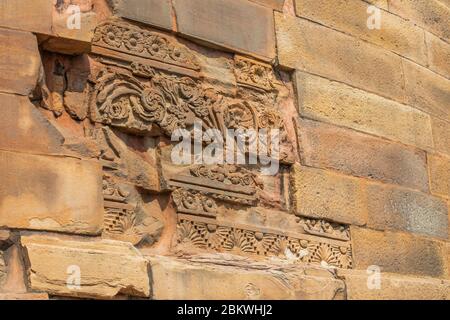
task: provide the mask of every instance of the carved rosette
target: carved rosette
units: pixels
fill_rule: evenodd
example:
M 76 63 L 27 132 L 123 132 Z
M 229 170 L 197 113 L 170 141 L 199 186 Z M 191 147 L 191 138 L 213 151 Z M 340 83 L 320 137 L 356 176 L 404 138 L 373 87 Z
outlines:
M 129 24 L 118 21 L 108 21 L 96 27 L 93 40 L 93 45 L 99 46 L 146 58 L 195 70 L 200 70 L 199 65 L 194 56 L 188 49 L 163 34 L 149 31 Z

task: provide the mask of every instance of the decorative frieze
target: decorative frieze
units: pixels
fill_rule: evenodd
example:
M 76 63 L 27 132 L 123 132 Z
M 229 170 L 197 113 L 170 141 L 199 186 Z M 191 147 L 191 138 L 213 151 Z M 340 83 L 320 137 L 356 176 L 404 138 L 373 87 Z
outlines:
M 268 257 L 276 257 L 306 263 L 312 263 L 347 269 L 352 268 L 351 244 L 347 241 L 334 240 L 303 234 L 288 234 L 275 230 L 240 225 L 204 218 L 180 215 L 177 228 L 177 241 L 179 245 L 205 250 L 212 250 L 222 252 L 229 252 L 240 255 L 252 255 Z
M 261 89 L 268 91 L 274 90 L 275 88 L 276 81 L 273 69 L 270 65 L 247 58 L 240 56 L 236 55 L 235 57 L 234 70 L 237 81 L 240 85 L 249 86 L 252 88 L 256 88 Z
M 200 69 L 195 57 L 188 49 L 167 36 L 160 33 L 149 31 L 133 25 L 119 21 L 107 21 L 96 28 L 92 43 L 95 45 L 137 56 L 191 69 L 196 70 Z

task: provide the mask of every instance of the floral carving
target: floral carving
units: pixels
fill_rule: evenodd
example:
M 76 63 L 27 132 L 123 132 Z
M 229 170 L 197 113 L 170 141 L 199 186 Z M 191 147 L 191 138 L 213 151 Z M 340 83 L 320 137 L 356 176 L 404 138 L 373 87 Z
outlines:
M 273 90 L 274 88 L 275 78 L 272 67 L 269 65 L 252 60 L 244 57 L 236 56 L 235 59 L 235 69 L 234 69 L 237 81 L 241 84 L 266 90 Z
M 215 201 L 207 196 L 198 192 L 186 190 L 179 188 L 172 192 L 172 198 L 177 208 L 177 211 L 181 213 L 196 214 L 196 215 L 205 216 L 215 217 L 217 210 L 217 205 Z
M 100 25 L 96 28 L 92 44 L 104 47 L 154 60 L 195 70 L 200 70 L 199 66 L 193 54 L 186 48 L 168 37 L 161 34 L 145 30 L 136 26 L 117 21 L 109 21 Z
M 257 179 L 256 175 L 242 167 L 237 166 L 233 165 L 216 165 L 212 166 L 200 165 L 191 168 L 190 170 L 192 175 L 195 177 L 201 177 L 216 181 L 222 182 L 228 184 L 244 186 L 253 187 L 262 187 L 262 183 Z

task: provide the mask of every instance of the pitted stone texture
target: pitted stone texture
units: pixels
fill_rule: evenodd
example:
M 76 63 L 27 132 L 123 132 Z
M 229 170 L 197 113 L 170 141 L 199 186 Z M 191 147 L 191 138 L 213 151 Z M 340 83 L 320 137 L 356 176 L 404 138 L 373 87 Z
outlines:
M 273 18 L 272 10 L 249 1 L 233 0 L 173 0 L 179 32 L 185 35 L 218 45 L 233 50 L 255 55 L 268 60 L 275 58 L 275 40 Z
M 367 186 L 368 208 L 368 227 L 383 230 L 387 229 L 404 231 L 419 234 L 426 235 L 437 238 L 448 239 L 448 212 L 447 203 L 441 199 L 422 192 L 418 192 L 406 189 L 375 184 L 371 184 Z
M 278 55 L 280 65 L 288 68 L 297 69 L 349 84 L 355 87 L 401 102 L 405 102 L 405 95 L 403 82 L 403 72 L 400 57 L 379 47 L 334 30 L 306 20 L 301 18 L 285 16 L 276 11 L 275 15 Z
M 450 80 L 412 62 L 405 60 L 403 62 L 403 66 L 405 77 L 405 84 L 407 95 L 407 103 L 410 105 L 439 118 L 449 120 L 450 118 L 450 110 L 449 106 L 450 96 Z
M 0 27 L 3 27 L 45 34 L 51 34 L 52 20 L 53 0 L 0 0 Z M 21 56 L 25 57 L 26 55 Z
M 434 240 L 427 237 L 421 237 L 406 233 L 385 231 L 384 232 L 356 227 L 351 227 L 351 231 L 353 255 L 356 269 L 366 270 L 370 266 L 375 265 L 380 267 L 383 272 L 393 273 L 408 274 L 418 276 L 428 276 L 438 278 L 444 278 L 448 277 L 448 266 L 449 262 L 445 246 L 445 242 Z
M 367 2 L 360 0 L 332 1 L 325 0 L 296 0 L 297 15 L 351 35 L 357 38 L 379 45 L 387 50 L 395 52 L 403 56 L 411 59 L 423 65 L 427 64 L 426 48 L 423 30 L 412 23 L 386 11 L 380 9 L 380 21 L 381 25 L 380 29 L 375 28 L 369 29 L 368 22 L 371 15 L 367 12 L 369 6 Z
M 418 147 L 427 150 L 433 147 L 433 142 L 431 126 L 431 119 L 429 115 L 419 110 L 346 85 L 342 83 L 328 80 L 320 77 L 297 71 L 295 75 L 295 80 L 300 112 L 302 116 L 333 124 L 350 128 Z
M 15 150 L 27 152 L 44 153 L 58 153 L 62 152 L 62 145 L 64 142 L 64 138 L 61 134 L 41 113 L 29 100 L 28 98 L 15 95 L 5 94 L 0 94 L 0 108 L 2 111 L 2 116 L 0 119 L 0 126 L 2 129 L 2 137 L 0 140 L 0 149 L 7 150 Z
M 433 117 L 432 121 L 432 125 L 433 137 L 436 150 L 449 156 L 450 156 L 450 121 L 444 121 Z
M 443 300 L 448 299 L 449 295 L 448 291 L 450 282 L 439 279 L 405 276 L 396 274 L 387 273 L 382 270 L 377 275 L 375 269 L 369 269 L 369 271 L 355 270 L 338 270 L 339 277 L 344 280 L 346 287 L 347 299 L 352 300 Z
M 36 36 L 30 33 L 4 29 L 0 29 L 0 59 L 0 92 L 7 93 L 11 93 L 23 95 L 29 95 L 36 86 L 41 70 L 41 61 Z
M 121 17 L 170 30 L 172 29 L 172 13 L 170 0 L 117 0 L 112 2 L 114 14 Z
M 420 26 L 438 36 L 447 40 L 450 40 L 450 7 L 441 0 L 389 0 L 389 11 L 407 19 L 411 20 Z
M 450 44 L 429 33 L 426 33 L 426 38 L 427 42 L 429 63 L 429 68 L 434 71 L 449 79 L 450 79 Z
M 110 240 L 92 241 L 93 242 L 68 240 L 45 236 L 33 235 L 31 236 L 22 236 L 21 243 L 25 250 L 30 263 L 29 278 L 31 289 L 48 292 L 49 294 L 67 296 L 79 297 L 112 298 L 119 294 L 146 297 L 150 295 L 149 279 L 147 269 L 147 262 L 138 251 L 130 243 Z M 78 269 L 81 281 L 78 288 L 71 286 L 78 283 L 68 282 L 70 275 L 77 276 Z
M 323 218 L 332 220 L 338 222 L 359 225 L 365 224 L 367 217 L 364 186 L 363 182 L 359 179 L 337 174 L 324 170 L 307 167 L 295 164 L 291 176 L 291 194 L 293 202 L 293 208 L 296 214 L 316 218 Z
M 405 147 L 400 144 L 394 143 L 350 130 L 314 121 L 302 120 L 298 129 L 301 144 L 302 160 L 305 165 L 322 168 L 330 168 L 352 176 L 357 176 L 393 184 L 401 185 L 424 191 L 428 191 L 428 178 L 425 152 L 418 149 Z
M 103 222 L 103 206 L 101 166 L 97 162 L 79 160 L 74 158 L 42 156 L 20 153 L 1 151 L 0 156 L 0 214 L 0 226 L 29 229 L 57 231 L 84 234 L 98 234 L 101 230 Z
M 277 270 L 272 267 L 270 272 L 254 268 L 244 263 L 240 266 L 238 261 L 234 267 L 230 259 L 224 266 L 211 264 L 221 259 L 209 259 L 209 263 L 194 263 L 180 259 L 157 256 L 149 257 L 152 279 L 152 299 L 185 299 L 200 300 L 204 299 L 219 300 L 266 300 L 270 299 L 291 300 L 309 300 L 318 299 L 323 300 L 338 299 L 343 297 L 344 285 L 342 281 L 334 278 L 325 270 L 311 269 L 301 268 L 297 265 L 289 270 Z
M 431 192 L 436 195 L 450 200 L 450 157 L 447 157 L 435 155 L 429 155 L 428 160 L 430 175 L 430 184 Z

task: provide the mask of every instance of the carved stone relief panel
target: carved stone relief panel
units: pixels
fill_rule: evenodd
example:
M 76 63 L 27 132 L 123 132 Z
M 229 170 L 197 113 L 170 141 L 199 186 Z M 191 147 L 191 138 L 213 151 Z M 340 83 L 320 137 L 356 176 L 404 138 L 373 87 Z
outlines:
M 164 33 L 115 19 L 104 22 L 97 27 L 90 54 L 84 58 L 82 72 L 88 73 L 83 84 L 77 85 L 77 95 L 83 103 L 83 108 L 66 107 L 66 111 L 77 123 L 82 121 L 84 138 L 95 144 L 95 155 L 103 165 L 104 183 L 104 207 L 105 211 L 103 237 L 130 242 L 140 247 L 151 248 L 168 231 L 172 240 L 170 250 L 227 252 L 259 259 L 266 257 L 306 263 L 325 263 L 331 267 L 352 268 L 351 248 L 348 227 L 330 222 L 297 217 L 290 212 L 288 171 L 296 158 L 296 147 L 290 137 L 294 137 L 292 94 L 284 76 L 269 64 L 242 56 L 229 54 L 217 55 L 200 46 Z M 198 123 L 200 128 L 200 136 L 204 138 L 209 129 L 223 138 L 225 152 L 230 138 L 234 147 L 237 141 L 227 135 L 230 129 L 272 132 L 277 130 L 280 144 L 278 150 L 271 149 L 273 142 L 267 139 L 257 140 L 257 149 L 250 149 L 248 139 L 244 147 L 245 158 L 266 149 L 268 159 L 278 159 L 280 167 L 275 175 L 262 175 L 264 165 L 259 158 L 256 163 L 243 164 L 229 163 L 207 164 L 195 162 L 187 164 L 173 163 L 171 155 L 178 141 L 171 141 L 172 135 L 179 129 L 185 129 L 189 136 L 195 136 Z M 43 94 L 43 101 L 62 98 L 66 105 L 73 94 L 65 92 L 72 68 L 55 68 L 54 60 L 47 95 Z M 148 209 L 148 195 L 154 198 L 171 196 L 170 211 L 165 211 L 174 225 L 166 225 Z M 203 139 L 199 144 L 203 149 L 212 144 L 212 139 Z M 198 156 L 192 152 L 192 160 Z

